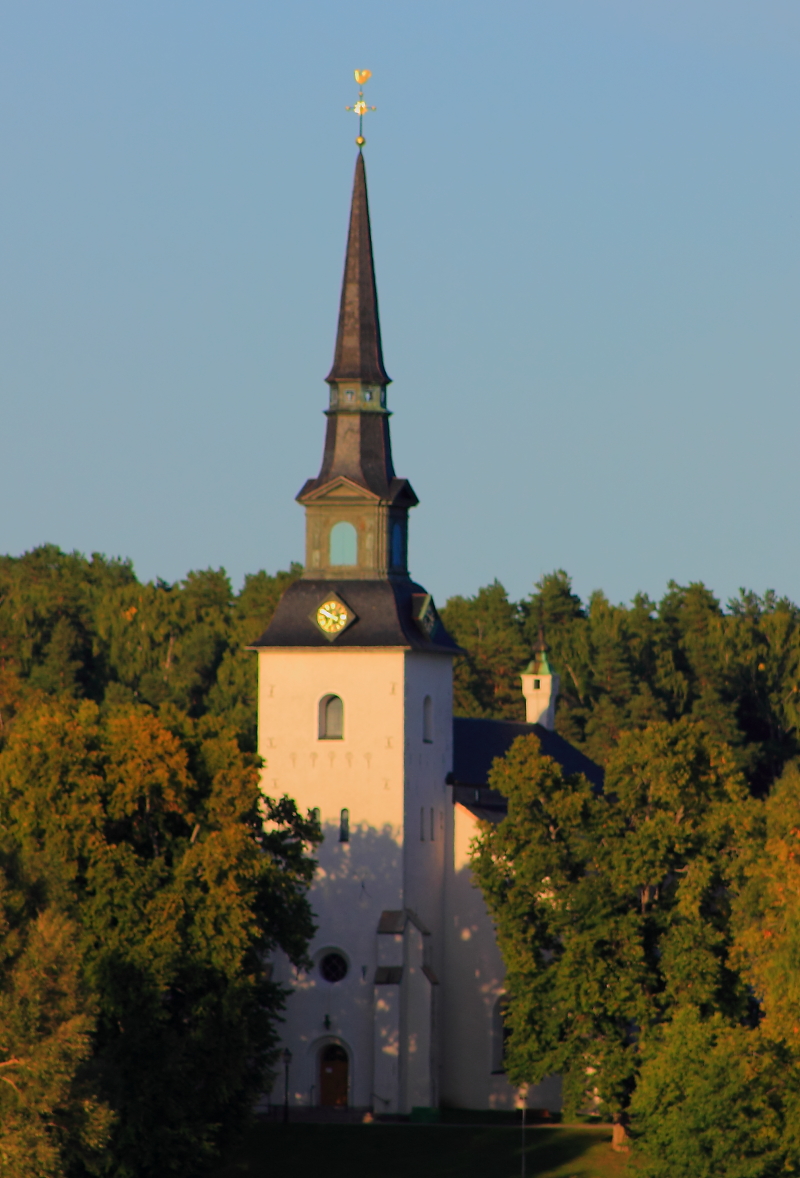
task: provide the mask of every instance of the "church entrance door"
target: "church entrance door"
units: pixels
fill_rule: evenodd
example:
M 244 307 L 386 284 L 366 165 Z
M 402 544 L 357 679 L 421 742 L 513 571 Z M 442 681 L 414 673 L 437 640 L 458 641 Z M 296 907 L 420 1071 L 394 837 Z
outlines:
M 346 1107 L 348 1096 L 348 1079 L 349 1063 L 347 1053 L 341 1046 L 335 1044 L 325 1047 L 322 1051 L 320 1057 L 320 1102 L 322 1106 L 333 1107 Z

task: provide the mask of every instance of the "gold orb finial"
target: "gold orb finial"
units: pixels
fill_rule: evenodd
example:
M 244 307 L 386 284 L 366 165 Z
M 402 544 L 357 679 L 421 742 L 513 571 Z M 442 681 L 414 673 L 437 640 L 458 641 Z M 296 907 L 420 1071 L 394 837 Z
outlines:
M 357 114 L 359 119 L 359 133 L 355 141 L 360 150 L 365 145 L 366 141 L 363 135 L 363 118 L 366 113 L 376 110 L 376 107 L 367 105 L 364 99 L 363 92 L 363 87 L 373 74 L 369 69 L 361 70 L 355 69 L 354 76 L 359 88 L 358 98 L 354 105 L 346 107 L 346 111 L 351 111 Z

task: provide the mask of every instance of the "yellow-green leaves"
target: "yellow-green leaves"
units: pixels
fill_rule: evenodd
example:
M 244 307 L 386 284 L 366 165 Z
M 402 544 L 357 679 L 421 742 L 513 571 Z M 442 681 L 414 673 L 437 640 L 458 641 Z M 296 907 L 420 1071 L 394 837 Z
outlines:
M 507 969 L 509 1041 L 508 1070 L 513 1082 L 535 1081 L 555 1071 L 566 1075 L 568 1106 L 581 1107 L 590 1085 L 610 1112 L 622 1113 L 635 1084 L 641 1046 L 650 1032 L 682 1005 L 737 1018 L 746 1008 L 746 989 L 730 966 L 731 890 L 744 871 L 738 850 L 758 828 L 757 804 L 751 800 L 734 757 L 702 724 L 683 719 L 673 724 L 661 722 L 622 736 L 608 763 L 604 793 L 596 793 L 583 777 L 567 778 L 557 763 L 541 755 L 535 735 L 519 739 L 492 771 L 491 784 L 508 798 L 508 818 L 498 826 L 483 825 L 472 863 L 494 921 Z M 594 1068 L 589 1086 L 586 1067 Z

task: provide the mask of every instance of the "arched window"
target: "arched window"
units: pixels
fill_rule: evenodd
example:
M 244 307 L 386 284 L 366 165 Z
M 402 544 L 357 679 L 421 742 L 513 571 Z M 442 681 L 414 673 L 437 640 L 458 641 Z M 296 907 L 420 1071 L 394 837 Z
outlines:
M 339 843 L 349 843 L 350 839 L 349 814 L 349 810 L 346 808 L 342 808 L 340 816 L 340 822 Z
M 353 524 L 345 521 L 340 521 L 333 526 L 330 533 L 329 548 L 330 564 L 337 566 L 353 566 L 357 564 L 357 533 Z
M 505 1013 L 508 1000 L 507 995 L 501 995 L 495 1003 L 492 1014 L 492 1074 L 505 1074 L 505 1047 L 511 1031 L 505 1024 Z
M 428 743 L 433 743 L 433 704 L 430 696 L 426 695 L 423 702 L 423 742 Z
M 343 703 L 340 697 L 332 694 L 323 697 L 319 704 L 319 724 L 318 733 L 319 739 L 343 739 Z
M 402 526 L 399 522 L 395 521 L 392 526 L 391 541 L 391 563 L 394 568 L 401 568 L 405 565 L 404 556 L 403 531 Z

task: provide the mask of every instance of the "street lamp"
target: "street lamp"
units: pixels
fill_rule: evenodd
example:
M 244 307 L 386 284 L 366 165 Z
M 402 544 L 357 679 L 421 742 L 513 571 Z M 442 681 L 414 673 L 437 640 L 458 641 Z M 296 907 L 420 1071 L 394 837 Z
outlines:
M 289 1124 L 289 1068 L 292 1058 L 292 1053 L 287 1047 L 282 1054 L 282 1058 L 285 1070 L 285 1091 L 283 1124 Z

